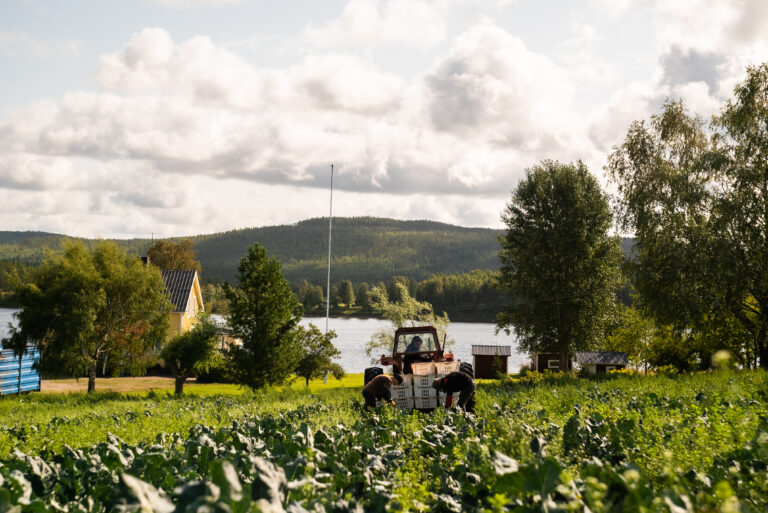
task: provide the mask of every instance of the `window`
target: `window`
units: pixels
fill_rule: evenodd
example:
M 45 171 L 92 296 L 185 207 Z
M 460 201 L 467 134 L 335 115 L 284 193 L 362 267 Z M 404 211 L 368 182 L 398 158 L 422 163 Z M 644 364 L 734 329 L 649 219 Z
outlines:
M 398 337 L 397 346 L 397 353 L 412 353 L 436 351 L 437 347 L 432 333 L 415 333 L 411 334 L 403 334 Z
M 547 364 L 547 368 L 552 369 L 559 369 L 560 367 L 560 360 L 554 359 L 549 359 Z

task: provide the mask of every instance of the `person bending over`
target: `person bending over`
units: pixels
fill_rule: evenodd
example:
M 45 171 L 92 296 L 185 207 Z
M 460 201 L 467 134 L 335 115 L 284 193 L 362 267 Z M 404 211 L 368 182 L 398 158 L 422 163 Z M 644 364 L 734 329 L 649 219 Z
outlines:
M 457 406 L 468 412 L 473 413 L 475 404 L 474 396 L 476 387 L 474 380 L 470 375 L 463 372 L 453 372 L 441 378 L 435 379 L 432 384 L 433 388 L 452 396 L 454 393 L 459 392 L 460 394 Z
M 363 389 L 362 393 L 367 407 L 375 407 L 377 400 L 382 400 L 387 402 L 391 402 L 391 388 L 393 384 L 399 385 L 403 383 L 403 378 L 401 374 L 397 373 L 392 377 L 384 374 L 381 374 L 372 379 Z

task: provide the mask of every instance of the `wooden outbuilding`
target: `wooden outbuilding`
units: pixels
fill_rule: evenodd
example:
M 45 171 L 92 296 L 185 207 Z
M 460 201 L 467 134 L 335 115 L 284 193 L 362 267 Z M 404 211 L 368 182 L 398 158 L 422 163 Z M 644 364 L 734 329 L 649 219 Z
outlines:
M 580 367 L 590 373 L 595 374 L 604 374 L 612 370 L 627 368 L 628 362 L 628 355 L 624 352 L 588 351 L 582 352 L 575 352 L 575 358 Z
M 480 378 L 489 379 L 496 378 L 499 374 L 506 375 L 508 372 L 508 359 L 511 354 L 511 346 L 481 345 L 472 345 L 473 366 L 474 370 L 475 378 Z
M 571 355 L 560 353 L 546 352 L 533 355 L 531 361 L 531 370 L 541 372 L 547 371 L 554 372 L 569 371 L 573 368 Z

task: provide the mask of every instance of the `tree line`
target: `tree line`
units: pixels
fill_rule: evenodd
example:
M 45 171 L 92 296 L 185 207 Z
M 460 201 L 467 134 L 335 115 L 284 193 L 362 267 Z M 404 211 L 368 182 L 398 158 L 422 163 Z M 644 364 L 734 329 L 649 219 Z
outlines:
M 492 320 L 494 313 L 510 301 L 504 292 L 497 287 L 498 273 L 490 270 L 474 270 L 466 273 L 448 274 L 438 273 L 420 281 L 401 275 L 392 276 L 389 280 L 371 283 L 364 281 L 355 283 L 349 280 L 343 280 L 332 284 L 330 291 L 330 304 L 335 314 L 355 315 L 357 313 L 371 315 L 376 314 L 372 302 L 372 291 L 375 287 L 391 302 L 398 303 L 403 301 L 403 290 L 418 301 L 430 303 L 436 312 L 446 312 L 453 319 L 470 318 L 474 320 Z M 324 313 L 326 297 L 325 285 L 315 284 L 305 279 L 292 289 L 309 313 Z
M 39 266 L 14 279 L 14 299 L 21 307 L 10 335 L 2 340 L 2 346 L 21 356 L 34 346 L 41 349 L 41 372 L 62 372 L 75 377 L 88 376 L 88 392 L 94 392 L 98 372 L 141 374 L 160 359 L 176 379 L 176 393 L 181 395 L 186 379 L 206 372 L 217 361 L 234 381 L 254 389 L 285 382 L 295 375 L 308 380 L 329 373 L 340 378 L 345 372 L 334 360 L 340 354 L 333 344 L 334 332 L 322 333 L 315 327 L 304 328 L 299 324 L 303 311 L 282 274 L 278 260 L 268 257 L 263 247 L 255 243 L 239 264 L 236 286 L 225 283 L 223 292 L 229 308 L 224 328 L 204 312 L 192 329 L 167 340 L 171 306 L 160 269 L 200 269 L 190 243 L 159 242 L 151 248 L 149 263 L 128 255 L 114 243 L 103 241 L 91 249 L 78 241 L 68 242 L 62 253 L 52 254 Z M 223 334 L 236 343 L 224 343 Z
M 502 241 L 500 283 L 514 301 L 497 316 L 497 327 L 517 333 L 520 348 L 531 353 L 552 352 L 567 355 L 579 350 L 608 349 L 625 350 L 636 363 L 660 367 L 669 365 L 684 370 L 711 367 L 713 360 L 731 359 L 745 368 L 768 367 L 768 131 L 764 122 L 768 116 L 768 64 L 747 68 L 746 79 L 735 87 L 734 95 L 709 122 L 687 111 L 682 101 L 668 100 L 649 121 L 635 121 L 623 141 L 610 153 L 606 171 L 619 190 L 615 219 L 607 196 L 583 164 L 545 161 L 528 169 L 502 215 L 508 229 Z M 632 308 L 621 308 L 611 293 L 620 282 L 622 269 L 627 274 L 634 291 Z M 621 230 L 634 232 L 633 258 L 622 266 L 619 237 L 611 234 L 616 219 Z

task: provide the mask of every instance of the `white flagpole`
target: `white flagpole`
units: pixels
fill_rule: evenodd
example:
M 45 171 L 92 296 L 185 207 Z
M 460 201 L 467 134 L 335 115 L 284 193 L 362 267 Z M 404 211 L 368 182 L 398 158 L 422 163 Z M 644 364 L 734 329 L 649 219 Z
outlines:
M 330 298 L 330 275 L 331 253 L 331 244 L 332 222 L 332 210 L 333 188 L 333 164 L 331 164 L 331 175 L 330 198 L 329 228 L 328 257 L 327 283 L 326 296 L 326 324 L 325 333 L 328 333 L 329 314 Z

